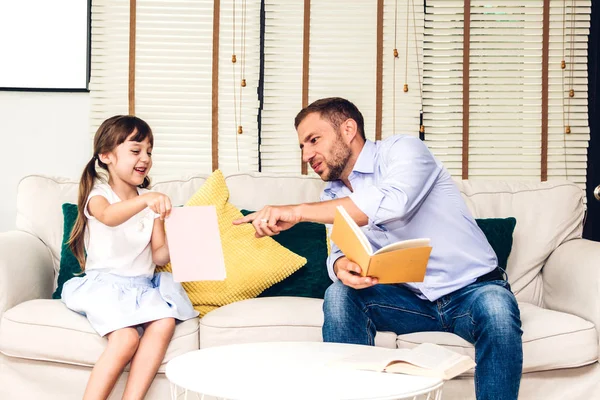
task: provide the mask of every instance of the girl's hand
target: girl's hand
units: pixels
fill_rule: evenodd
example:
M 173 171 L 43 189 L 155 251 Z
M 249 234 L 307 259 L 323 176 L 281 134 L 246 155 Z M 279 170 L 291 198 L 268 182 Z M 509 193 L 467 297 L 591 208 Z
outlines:
M 172 207 L 170 199 L 167 195 L 157 192 L 149 192 L 144 194 L 144 200 L 148 208 L 154 212 L 160 215 L 160 219 L 163 220 L 169 216 L 171 211 Z

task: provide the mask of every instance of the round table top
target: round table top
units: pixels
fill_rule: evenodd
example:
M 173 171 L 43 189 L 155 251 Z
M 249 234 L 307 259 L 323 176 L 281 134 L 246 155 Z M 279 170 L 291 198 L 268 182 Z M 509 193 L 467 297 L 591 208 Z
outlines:
M 441 379 L 435 378 L 349 369 L 335 362 L 352 355 L 367 351 L 372 347 L 346 344 L 311 342 L 264 342 L 213 347 L 190 352 L 174 358 L 166 365 L 166 376 L 172 384 L 190 391 L 207 395 L 225 398 L 250 400 L 255 399 L 267 400 L 272 399 L 353 399 L 391 399 L 408 398 L 429 392 L 439 388 L 443 383 Z

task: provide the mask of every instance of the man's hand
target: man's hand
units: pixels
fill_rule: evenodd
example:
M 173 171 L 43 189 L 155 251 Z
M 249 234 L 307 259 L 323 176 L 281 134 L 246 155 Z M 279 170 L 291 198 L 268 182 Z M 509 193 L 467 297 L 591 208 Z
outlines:
M 273 236 L 278 234 L 282 231 L 290 228 L 297 223 L 301 221 L 301 215 L 299 210 L 299 206 L 267 206 L 260 210 L 241 218 L 233 221 L 233 225 L 239 225 L 245 223 L 251 222 L 256 231 L 254 235 L 258 238 L 266 236 Z
M 361 270 L 360 266 L 357 264 L 352 262 L 345 257 L 339 257 L 334 264 L 334 271 L 339 280 L 345 285 L 357 289 L 362 289 L 370 287 L 378 283 L 378 279 L 373 277 L 364 277 L 360 276 Z

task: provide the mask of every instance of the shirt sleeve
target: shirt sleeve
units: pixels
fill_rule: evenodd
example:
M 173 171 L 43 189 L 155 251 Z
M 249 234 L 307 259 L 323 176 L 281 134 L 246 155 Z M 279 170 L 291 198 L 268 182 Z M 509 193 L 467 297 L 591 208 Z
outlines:
M 334 282 L 339 280 L 336 275 L 333 268 L 334 264 L 336 260 L 344 255 L 338 247 L 331 240 L 332 224 L 326 224 L 327 238 L 330 245 L 330 252 L 326 261 L 326 265 L 329 277 Z M 323 192 L 320 197 L 320 201 L 326 201 L 333 199 L 325 192 Z
M 334 269 L 334 265 L 337 260 L 338 259 L 344 255 L 337 247 L 333 242 L 329 242 L 331 243 L 331 252 L 328 257 L 327 262 L 326 261 L 328 274 L 331 280 L 334 282 L 339 280 L 336 275 Z
M 92 197 L 97 196 L 101 196 L 106 198 L 109 203 L 113 203 L 110 187 L 106 184 L 96 184 L 92 189 L 86 201 L 84 209 L 84 215 L 89 219 L 96 219 L 89 213 L 88 206 L 89 202 Z
M 441 166 L 421 140 L 414 137 L 407 136 L 394 141 L 387 150 L 382 151 L 381 155 L 382 159 L 377 167 L 381 169 L 381 179 L 373 185 L 357 190 L 349 196 L 359 209 L 368 216 L 370 225 L 380 225 L 392 221 L 409 221 L 431 190 L 438 176 L 442 170 Z

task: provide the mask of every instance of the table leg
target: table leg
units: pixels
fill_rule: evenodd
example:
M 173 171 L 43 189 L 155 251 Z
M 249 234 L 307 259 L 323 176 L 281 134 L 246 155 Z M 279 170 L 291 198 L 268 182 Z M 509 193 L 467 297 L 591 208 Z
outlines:
M 181 400 L 183 395 L 183 400 L 188 400 L 188 394 L 191 393 L 186 389 L 182 388 L 170 382 L 170 394 L 171 400 Z M 195 395 L 193 399 L 202 400 L 211 400 L 209 399 L 217 400 L 221 400 L 221 398 L 216 398 L 212 397 L 208 398 L 204 397 L 207 395 L 194 392 L 191 392 Z M 222 399 L 225 400 L 227 399 Z
M 177 386 L 175 384 L 171 383 L 170 384 L 170 394 L 171 400 L 177 400 L 178 394 Z
M 172 383 L 170 383 L 170 394 L 171 400 L 179 400 L 183 395 L 183 399 L 186 400 L 188 399 L 188 395 L 189 391 L 187 389 L 181 388 L 181 393 L 179 386 L 176 385 Z M 197 398 L 202 400 L 204 399 L 204 395 L 200 398 L 200 394 L 196 394 Z
M 442 400 L 442 389 L 441 387 L 428 393 L 415 396 L 410 399 L 415 400 Z
M 442 388 L 440 387 L 434 391 L 429 393 L 426 400 L 441 400 L 442 398 Z

